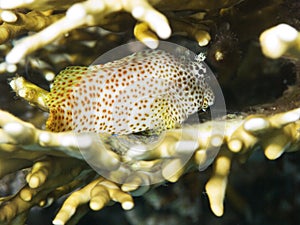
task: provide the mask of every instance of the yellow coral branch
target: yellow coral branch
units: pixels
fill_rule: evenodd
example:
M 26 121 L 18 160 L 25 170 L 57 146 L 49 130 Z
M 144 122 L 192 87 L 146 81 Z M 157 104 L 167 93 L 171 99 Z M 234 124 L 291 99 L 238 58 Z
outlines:
M 116 202 L 121 202 L 123 209 L 127 210 L 131 209 L 134 205 L 132 197 L 128 194 L 121 191 L 117 185 L 101 177 L 94 180 L 90 183 L 81 189 L 72 193 L 66 200 L 58 213 L 53 221 L 53 224 L 58 225 L 63 225 L 75 214 L 76 210 L 80 205 L 85 204 L 89 202 L 90 208 L 94 210 L 99 210 L 101 209 L 112 200 Z
M 51 1 L 51 4 L 49 4 L 49 0 L 30 0 L 32 1 L 24 0 L 14 0 L 10 1 L 2 0 L 0 2 L 0 8 L 7 9 L 24 8 L 38 10 L 53 10 L 53 8 L 58 9 L 64 9 L 68 7 L 72 4 L 78 2 L 80 2 L 80 0 L 63 0 L 65 1 L 55 0 Z
M 10 83 L 11 88 L 21 97 L 23 98 L 32 104 L 40 108 L 45 111 L 49 111 L 46 103 L 46 98 L 49 92 L 27 81 L 22 77 L 15 77 Z
M 137 23 L 134 28 L 134 34 L 136 38 L 150 48 L 154 49 L 158 47 L 159 43 L 158 38 L 150 29 L 150 28 L 147 23 L 141 22 L 143 23 Z
M 263 53 L 267 56 L 271 58 L 278 58 L 282 56 L 282 55 L 286 55 L 300 59 L 300 33 L 294 28 L 286 24 L 281 24 L 264 31 L 260 36 L 260 41 Z
M 160 38 L 168 38 L 171 34 L 171 30 L 165 16 L 156 10 L 145 0 L 127 0 L 123 1 L 119 0 L 112 1 L 104 0 L 88 0 L 81 3 L 76 3 L 66 11 L 66 16 L 36 34 L 26 38 L 16 45 L 6 57 L 6 61 L 10 64 L 16 64 L 25 56 L 38 49 L 48 44 L 64 34 L 79 27 L 101 25 L 102 19 L 107 15 L 114 12 L 124 10 L 131 13 L 133 17 L 148 24 L 151 29 L 157 33 Z
M 213 121 L 181 129 L 169 130 L 162 134 L 162 139 L 153 147 L 139 143 L 130 147 L 122 157 L 110 150 L 103 150 L 103 156 L 98 158 L 95 162 L 110 171 L 107 175 L 110 179 L 115 179 L 119 182 L 124 182 L 120 189 L 124 191 L 134 191 L 138 195 L 148 191 L 141 186 L 166 181 L 176 182 L 190 165 L 202 170 L 212 163 L 214 164 L 215 172 L 206 187 L 213 212 L 220 216 L 223 212 L 223 201 L 232 157 L 233 153 L 242 158 L 257 147 L 264 149 L 265 154 L 270 160 L 278 157 L 285 151 L 292 151 L 299 150 L 300 144 L 300 136 L 299 132 L 300 126 L 300 107 L 290 111 L 269 116 L 253 115 L 247 118 L 237 118 L 226 121 L 225 130 L 223 121 Z M 20 128 L 25 129 L 22 135 L 27 133 L 39 138 L 28 137 L 26 142 L 19 140 L 19 135 L 8 128 L 3 119 L 0 125 L 4 126 L 4 131 L 10 135 L 16 141 L 23 146 L 27 144 L 35 145 L 35 151 L 40 151 L 45 145 L 45 139 L 49 139 L 47 147 L 55 151 L 59 150 L 73 156 L 81 157 L 77 151 L 73 141 L 67 139 L 75 140 L 79 138 L 85 138 L 77 148 L 85 147 L 87 149 L 93 146 L 94 140 L 99 143 L 99 139 L 109 148 L 108 144 L 112 146 L 118 146 L 117 141 L 122 142 L 122 136 L 117 137 L 104 135 L 81 136 L 68 133 L 53 133 L 39 130 L 17 119 Z M 32 172 L 26 177 L 31 189 L 44 184 L 49 173 L 49 168 L 54 169 L 53 164 L 40 161 L 33 168 Z M 25 201 L 31 200 L 35 193 L 30 189 L 25 189 L 20 196 Z M 14 121 L 14 117 L 2 112 L 10 122 Z M 92 208 L 98 209 L 91 197 L 87 201 L 92 201 Z M 217 127 L 219 132 L 212 133 L 212 126 Z M 69 212 L 67 218 L 59 220 L 64 222 L 73 214 Z M 103 145 L 95 151 L 101 153 Z M 218 155 L 219 146 L 222 150 Z M 225 133 L 222 139 L 221 131 Z M 196 135 L 200 131 L 201 135 Z M 161 169 L 156 170 L 156 166 Z M 55 179 L 59 182 L 63 180 Z M 58 171 L 63 169 L 59 167 Z M 126 164 L 121 163 L 123 160 Z M 25 131 L 29 128 L 29 132 Z
M 233 154 L 226 149 L 222 149 L 216 158 L 214 164 L 213 163 L 214 167 L 213 173 L 211 177 L 207 183 L 205 187 L 206 190 L 209 198 L 210 204 L 211 209 L 215 215 L 220 216 L 222 216 L 224 211 L 223 202 L 225 195 L 229 172 L 230 172 L 232 156 Z
M 1 18 L 5 23 L 0 26 L 1 35 L 0 36 L 0 43 L 4 43 L 4 42 L 14 38 L 19 35 L 25 32 L 30 31 L 38 31 L 48 26 L 63 16 L 62 14 L 51 15 L 49 16 L 45 15 L 40 12 L 34 11 L 32 11 L 27 14 L 12 12 L 8 11 L 4 11 L 0 14 Z
M 184 21 L 180 21 L 179 19 L 172 19 L 171 21 L 170 19 L 171 26 L 173 30 L 174 33 L 178 32 L 179 33 L 183 33 L 190 37 L 195 39 L 198 43 L 199 46 L 205 46 L 210 42 L 211 38 L 211 37 L 208 31 L 208 27 L 204 26 L 206 25 L 199 24 L 197 25 L 189 23 Z

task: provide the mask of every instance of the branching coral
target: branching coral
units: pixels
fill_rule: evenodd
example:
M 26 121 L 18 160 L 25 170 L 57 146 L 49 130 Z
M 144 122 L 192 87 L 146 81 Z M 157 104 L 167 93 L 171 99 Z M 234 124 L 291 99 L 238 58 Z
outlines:
M 226 121 L 225 137 L 222 141 L 219 135 L 211 136 L 212 123 L 224 123 L 220 122 L 209 122 L 181 130 L 167 131 L 162 142 L 155 149 L 149 149 L 141 154 L 132 153 L 133 149 L 129 149 L 126 156 L 131 156 L 133 161 L 138 160 L 128 178 L 124 177 L 126 168 L 120 166 L 114 169 L 114 176 L 119 174 L 125 182 L 120 188 L 126 191 L 138 190 L 139 186 L 146 184 L 139 179 L 148 179 L 150 183 L 163 177 L 167 181 L 176 182 L 184 172 L 183 168 L 190 167 L 181 163 L 182 155 L 194 152 L 189 164 L 195 169 L 204 169 L 211 163 L 214 156 L 214 149 L 221 146 L 221 150 L 214 161 L 214 173 L 206 185 L 206 190 L 210 199 L 210 204 L 214 213 L 219 216 L 223 214 L 223 201 L 232 158 L 236 154 L 242 160 L 252 151 L 258 148 L 262 148 L 269 159 L 276 159 L 285 151 L 291 151 L 298 150 L 300 142 L 299 124 L 300 108 L 291 111 L 268 117 L 257 115 L 245 119 L 239 118 Z M 74 161 L 76 168 L 71 174 L 73 161 L 68 159 L 69 167 L 65 162 L 63 168 L 59 161 L 64 159 L 57 158 L 53 162 L 51 158 L 35 163 L 27 177 L 29 187 L 25 187 L 6 205 L 1 209 L 3 222 L 11 219 L 29 207 L 40 202 L 44 203 L 54 190 L 57 189 L 55 197 L 59 196 L 66 191 L 77 186 L 80 180 L 75 179 L 79 172 L 84 173 L 78 165 L 78 160 Z M 10 128 L 15 123 L 13 127 L 25 127 L 29 125 L 4 112 L 0 112 L 9 123 L 2 123 L 3 132 L 8 138 L 2 144 L 24 145 L 22 152 L 27 156 L 20 154 L 18 160 L 25 160 L 23 166 L 27 167 L 29 161 L 27 151 L 34 151 L 36 157 L 40 155 L 42 150 L 47 149 L 47 154 L 57 155 L 58 151 L 74 156 L 79 150 L 74 150 L 74 143 L 67 140 L 78 140 L 78 135 L 71 134 L 63 136 L 57 133 L 52 133 L 36 129 L 32 130 L 26 140 L 35 140 L 27 143 L 22 142 L 23 135 L 26 128 L 21 132 Z M 102 182 L 104 178 L 98 178 L 78 192 L 73 193 L 63 206 L 55 220 L 56 224 L 64 224 L 74 214 L 74 210 L 81 204 L 91 201 L 90 205 L 93 210 L 100 210 L 110 199 L 120 201 L 125 209 L 129 209 L 126 204 L 133 201 L 124 193 L 124 201 L 122 195 L 108 197 L 98 202 L 101 206 L 94 204 L 96 197 L 92 193 L 97 192 L 94 188 L 97 183 Z M 145 173 L 137 174 L 133 171 L 145 171 L 148 166 L 152 167 L 163 160 L 161 174 L 150 174 Z M 26 202 L 30 201 L 30 205 L 22 206 L 11 215 L 7 215 L 8 207 L 15 207 L 20 198 Z M 45 146 L 37 137 L 51 136 L 51 142 Z M 193 139 L 193 133 L 201 131 L 206 134 L 204 139 Z M 73 196 L 83 198 L 77 203 L 73 201 Z M 62 171 L 67 170 L 70 176 L 68 180 Z M 102 157 L 107 161 L 112 162 L 117 159 Z M 34 191 L 39 187 L 44 187 L 42 192 Z M 9 171 L 20 169 L 20 164 Z M 97 198 L 103 199 L 102 190 Z M 110 136 L 111 142 L 116 141 L 114 136 Z M 184 134 L 177 142 L 178 134 Z M 168 145 L 168 153 L 163 149 Z M 88 198 L 87 190 L 92 196 Z M 99 137 L 105 142 L 107 137 L 103 138 Z M 4 148 L 1 153 L 6 153 Z M 103 189 L 102 184 L 98 189 Z M 86 147 L 91 149 L 92 145 Z M 147 159 L 152 161 L 142 161 Z M 115 188 L 119 187 L 111 184 Z M 33 198 L 37 200 L 31 202 Z M 81 155 L 77 153 L 78 158 Z
M 275 27 L 269 29 L 262 33 L 260 37 L 261 45 L 262 45 L 262 49 L 265 55 L 272 58 L 277 58 L 282 56 L 283 55 L 287 55 L 291 57 L 299 58 L 300 46 L 300 35 L 298 31 L 294 28 L 286 24 L 282 24 Z
M 156 32 L 161 38 L 167 38 L 170 36 L 171 30 L 168 24 L 166 17 L 157 11 L 146 1 L 97 1 L 91 0 L 75 4 L 67 10 L 65 17 L 38 33 L 23 41 L 14 48 L 6 58 L 8 63 L 16 63 L 26 55 L 49 43 L 64 34 L 76 28 L 83 26 L 92 26 L 105 24 L 105 16 L 109 15 L 109 14 L 123 10 L 130 12 L 132 16 L 141 21 L 146 22 L 148 26 Z M 17 8 L 20 6 L 27 8 L 43 9 L 47 3 L 47 2 L 37 4 L 34 1 L 28 4 L 22 2 L 16 5 L 4 5 L 4 8 Z M 36 43 L 33 46 L 32 43 Z
M 285 152 L 300 151 L 300 95 L 298 74 L 296 85 L 289 87 L 283 96 L 274 101 L 244 110 L 240 115 L 230 114 L 223 118 L 192 125 L 186 125 L 181 128 L 164 131 L 160 136 L 135 134 L 118 135 L 65 132 L 53 132 L 42 129 L 4 110 L 0 110 L 0 179 L 21 170 L 25 172 L 26 185 L 16 193 L 12 193 L 0 198 L 0 224 L 24 224 L 31 208 L 37 205 L 45 208 L 66 194 L 71 193 L 64 202 L 53 221 L 54 224 L 75 224 L 91 209 L 97 211 L 114 202 L 119 202 L 124 210 L 130 210 L 134 205 L 132 196 L 141 196 L 151 189 L 167 182 L 176 183 L 184 174 L 197 170 L 203 171 L 212 164 L 212 174 L 205 186 L 211 209 L 215 215 L 220 216 L 224 213 L 223 203 L 232 166 L 236 162 L 244 162 L 256 151 L 263 151 L 265 156 L 271 160 L 277 159 Z M 257 38 L 260 32 L 276 24 L 272 19 L 274 13 L 280 11 L 281 1 L 269 1 L 253 8 L 261 7 L 258 14 L 248 10 L 251 1 L 189 1 L 184 4 L 178 1 L 95 0 L 79 1 L 74 0 L 62 1 L 35 0 L 31 1 L 16 0 L 12 1 L 0 0 L 1 15 L 0 38 L 1 43 L 16 39 L 21 35 L 28 35 L 11 46 L 6 44 L 1 53 L 7 64 L 18 64 L 20 73 L 26 64 L 23 59 L 31 53 L 40 52 L 35 56 L 28 58 L 29 64 L 49 81 L 53 80 L 56 72 L 66 66 L 73 64 L 88 65 L 97 54 L 129 40 L 131 36 L 127 32 L 132 32 L 136 38 L 151 48 L 155 48 L 159 45 L 158 37 L 165 39 L 172 33 L 187 36 L 195 40 L 197 46 L 205 46 L 212 42 L 207 51 L 212 55 L 211 63 L 218 68 L 230 68 L 226 71 L 229 75 L 240 59 L 228 67 L 228 55 L 239 57 L 239 44 L 249 36 Z M 260 38 L 263 53 L 269 57 L 292 56 L 294 60 L 299 58 L 299 31 L 287 25 L 281 25 L 265 31 Z M 48 107 L 44 100 L 49 93 L 40 87 L 45 85 L 35 85 L 19 76 L 10 80 L 10 84 L 16 94 L 31 104 L 47 111 Z M 246 22 L 251 25 L 246 30 L 240 21 Z M 6 70 L 11 71 L 18 68 L 7 66 Z M 277 22 L 287 22 L 287 18 L 282 18 Z M 230 82 L 231 77 L 219 78 Z M 262 23 L 253 22 L 258 18 L 262 19 Z M 105 31 L 94 26 L 103 27 Z M 110 31 L 120 33 L 106 33 Z
M 151 6 L 156 7 L 168 12 L 169 11 L 196 10 L 194 19 L 202 21 L 208 12 L 212 12 L 212 17 L 214 12 L 225 7 L 231 7 L 238 3 L 238 0 L 228 1 L 224 2 L 220 1 L 212 3 L 192 1 L 183 7 L 175 1 L 169 1 L 168 3 L 161 1 L 137 1 L 133 0 L 123 1 L 89 0 L 84 2 L 70 1 L 64 2 L 56 1 L 52 1 L 50 8 L 47 1 L 14 1 L 10 2 L 4 1 L 0 2 L 1 8 L 9 10 L 20 8 L 25 8 L 39 11 L 52 10 L 53 5 L 58 10 L 66 8 L 74 3 L 65 13 L 64 17 L 46 28 L 49 23 L 54 21 L 63 16 L 61 13 L 51 15 L 51 12 L 47 11 L 50 17 L 44 17 L 41 13 L 41 19 L 37 19 L 37 23 L 29 23 L 36 17 L 29 15 L 27 16 L 9 11 L 2 11 L 2 19 L 9 25 L 3 24 L 2 28 L 6 33 L 11 30 L 10 34 L 1 39 L 2 42 L 20 33 L 19 29 L 33 31 L 44 29 L 36 34 L 24 39 L 18 44 L 14 48 L 6 57 L 6 62 L 14 64 L 19 62 L 23 57 L 44 46 L 70 31 L 79 27 L 96 26 L 102 26 L 108 30 L 119 31 L 130 24 L 130 20 L 125 13 L 120 16 L 115 16 L 115 12 L 125 11 L 131 13 L 132 16 L 139 21 L 134 28 L 134 33 L 136 37 L 151 48 L 155 48 L 159 45 L 157 35 L 161 38 L 168 38 L 171 34 L 171 29 L 166 17 Z M 185 19 L 179 19 L 171 13 L 169 16 L 175 18 L 171 21 L 174 32 L 185 33 L 189 36 L 195 38 L 201 46 L 207 45 L 211 38 L 206 25 L 202 25 L 197 22 L 191 24 Z M 122 21 L 127 21 L 122 27 Z M 30 24 L 29 28 L 26 24 Z

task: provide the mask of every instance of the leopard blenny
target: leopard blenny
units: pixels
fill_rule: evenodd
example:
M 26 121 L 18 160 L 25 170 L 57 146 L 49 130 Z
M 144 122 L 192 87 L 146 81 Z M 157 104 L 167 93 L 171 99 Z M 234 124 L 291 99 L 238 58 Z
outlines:
M 56 132 L 72 130 L 76 132 L 105 132 L 113 134 L 125 134 L 151 130 L 158 131 L 173 128 L 180 124 L 190 115 L 200 110 L 204 110 L 214 103 L 214 95 L 212 90 L 205 80 L 207 69 L 203 62 L 195 60 L 189 60 L 178 57 L 164 50 L 144 50 L 118 60 L 100 65 L 95 65 L 87 67 L 76 66 L 68 67 L 58 74 L 46 99 L 50 114 L 46 125 L 49 130 Z

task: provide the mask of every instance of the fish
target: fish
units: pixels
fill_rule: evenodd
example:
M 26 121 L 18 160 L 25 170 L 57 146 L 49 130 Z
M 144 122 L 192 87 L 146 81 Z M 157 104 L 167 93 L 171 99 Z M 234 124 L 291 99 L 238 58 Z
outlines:
M 203 62 L 198 60 L 190 60 L 185 57 L 177 56 L 167 51 L 159 49 L 157 50 L 147 49 L 114 61 L 103 64 L 87 66 L 71 66 L 64 69 L 56 76 L 49 93 L 46 98 L 46 103 L 49 110 L 49 117 L 46 123 L 46 128 L 54 132 L 73 131 L 78 133 L 87 132 L 118 134 L 122 135 L 147 131 L 159 132 L 180 126 L 190 115 L 200 110 L 204 110 L 213 104 L 215 96 L 212 89 L 206 81 L 207 69 Z

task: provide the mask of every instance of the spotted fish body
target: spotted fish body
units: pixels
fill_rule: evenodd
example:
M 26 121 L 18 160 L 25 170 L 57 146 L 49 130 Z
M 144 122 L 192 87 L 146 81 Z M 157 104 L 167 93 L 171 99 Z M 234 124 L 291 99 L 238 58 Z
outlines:
M 144 50 L 121 59 L 101 65 L 96 65 L 88 67 L 82 67 L 78 66 L 68 67 L 57 75 L 47 99 L 50 115 L 46 125 L 49 130 L 56 132 L 71 130 L 78 132 L 105 132 L 113 134 L 125 134 L 151 130 L 162 130 L 172 128 L 181 123 L 190 115 L 213 104 L 214 98 L 213 92 L 205 81 L 206 69 L 202 62 L 181 59 L 163 50 Z

